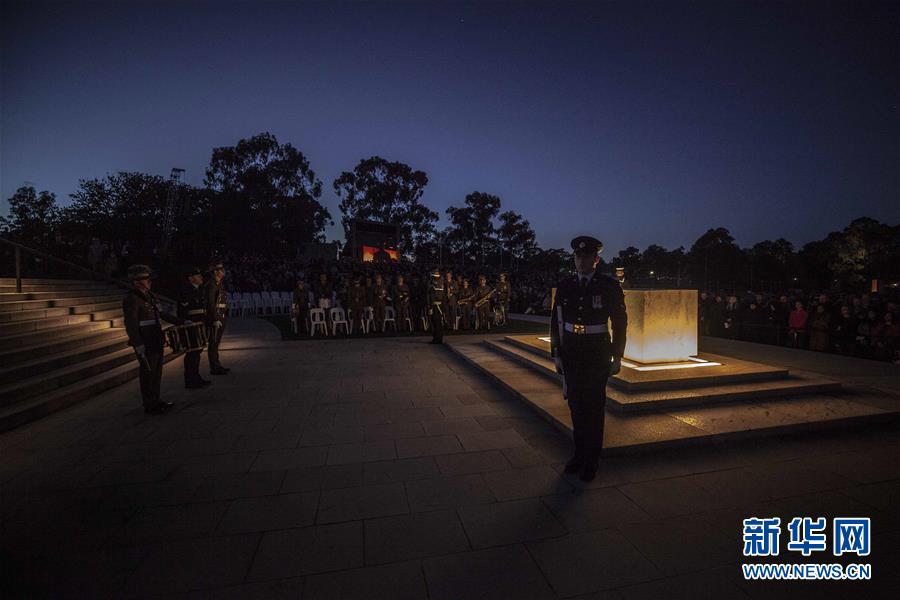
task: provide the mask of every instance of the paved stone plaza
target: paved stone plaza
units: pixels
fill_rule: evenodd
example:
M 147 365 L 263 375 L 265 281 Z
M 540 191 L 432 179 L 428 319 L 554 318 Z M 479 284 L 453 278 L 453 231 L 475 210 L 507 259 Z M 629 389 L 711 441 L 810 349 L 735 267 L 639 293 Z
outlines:
M 140 408 L 135 381 L 34 423 L 0 435 L 0 551 L 8 596 L 130 597 L 135 596 L 448 599 L 590 598 L 595 599 L 681 598 L 890 597 L 900 589 L 900 435 L 897 426 L 758 440 L 602 460 L 597 479 L 587 485 L 560 473 L 570 453 L 569 439 L 445 348 L 428 345 L 425 337 L 284 342 L 267 322 L 249 319 L 230 322 L 222 358 L 234 371 L 200 392 L 183 390 L 180 360 L 166 365 L 163 394 L 178 406 L 166 416 L 146 416 Z M 751 516 L 871 516 L 872 552 L 873 581 L 761 584 L 741 579 L 741 520 Z M 841 559 L 781 555 L 783 562 L 848 562 Z M 474 343 L 476 337 L 450 337 L 449 343 Z M 897 379 L 877 374 L 889 389 Z

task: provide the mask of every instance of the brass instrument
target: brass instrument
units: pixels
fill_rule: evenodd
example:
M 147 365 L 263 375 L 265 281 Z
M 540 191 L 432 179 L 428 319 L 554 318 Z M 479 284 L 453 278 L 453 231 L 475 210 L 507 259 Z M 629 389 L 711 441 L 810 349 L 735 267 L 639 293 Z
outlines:
M 485 295 L 474 303 L 474 307 L 477 308 L 489 300 L 497 291 L 493 288 L 489 288 L 490 291 Z

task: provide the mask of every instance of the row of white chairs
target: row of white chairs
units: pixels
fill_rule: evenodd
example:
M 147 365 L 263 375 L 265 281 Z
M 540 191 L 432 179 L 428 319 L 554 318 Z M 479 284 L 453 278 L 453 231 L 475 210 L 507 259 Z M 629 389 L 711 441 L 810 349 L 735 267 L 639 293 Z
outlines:
M 348 335 L 353 333 L 354 321 L 352 309 L 345 312 L 344 308 L 336 307 L 326 310 L 322 308 L 312 308 L 308 311 L 307 326 L 311 337 L 318 333 L 335 336 L 339 328 L 343 328 L 343 333 Z M 360 321 L 360 326 L 363 333 L 369 333 L 375 325 L 374 308 L 366 305 L 363 309 Z M 390 325 L 393 330 L 397 332 L 397 316 L 394 308 L 389 306 L 385 308 L 385 315 L 380 330 L 385 332 Z M 295 334 L 299 333 L 299 324 L 297 318 L 292 318 L 292 329 Z M 413 330 L 412 319 L 408 317 L 404 319 L 407 330 Z M 331 327 L 331 331 L 329 334 L 329 322 Z
M 272 314 L 290 314 L 293 298 L 292 292 L 282 291 L 264 291 L 262 292 L 227 292 L 230 316 L 239 317 Z

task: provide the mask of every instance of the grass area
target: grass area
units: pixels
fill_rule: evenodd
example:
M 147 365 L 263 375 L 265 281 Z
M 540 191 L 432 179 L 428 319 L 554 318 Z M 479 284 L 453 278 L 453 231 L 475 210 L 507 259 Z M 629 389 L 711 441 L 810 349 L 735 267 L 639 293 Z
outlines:
M 492 328 L 490 334 L 512 334 L 543 333 L 549 335 L 548 326 L 544 324 L 527 321 L 510 320 L 506 326 Z M 321 335 L 312 338 L 308 335 L 298 335 L 293 333 L 291 329 L 290 317 L 286 315 L 267 315 L 262 318 L 272 323 L 279 329 L 283 340 L 298 340 L 323 339 Z M 431 333 L 418 331 L 411 333 L 400 332 L 396 333 L 390 331 L 384 334 L 377 333 L 367 334 L 356 334 L 348 336 L 352 338 L 414 336 L 431 337 Z M 450 331 L 445 329 L 444 336 L 447 337 L 483 334 L 488 332 L 482 331 Z M 324 339 L 338 339 L 349 337 L 340 333 L 334 337 L 329 336 Z

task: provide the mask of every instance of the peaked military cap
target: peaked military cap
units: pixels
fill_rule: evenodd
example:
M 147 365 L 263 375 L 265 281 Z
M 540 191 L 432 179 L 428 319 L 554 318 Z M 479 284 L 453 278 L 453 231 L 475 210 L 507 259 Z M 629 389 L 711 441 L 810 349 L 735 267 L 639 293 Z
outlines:
M 195 266 L 185 268 L 184 276 L 188 277 L 196 275 L 201 275 L 203 274 L 200 268 Z
M 214 260 L 210 262 L 209 269 L 211 271 L 218 269 L 224 269 L 224 265 L 222 261 L 220 260 Z
M 571 246 L 576 254 L 598 254 L 602 252 L 603 246 L 602 242 L 591 236 L 578 236 L 571 241 Z
M 432 272 L 432 277 L 440 277 L 441 275 L 440 270 L 438 269 L 434 269 Z
M 127 271 L 128 278 L 133 281 L 135 280 L 148 279 L 152 277 L 152 270 L 146 265 L 140 264 L 130 265 Z

